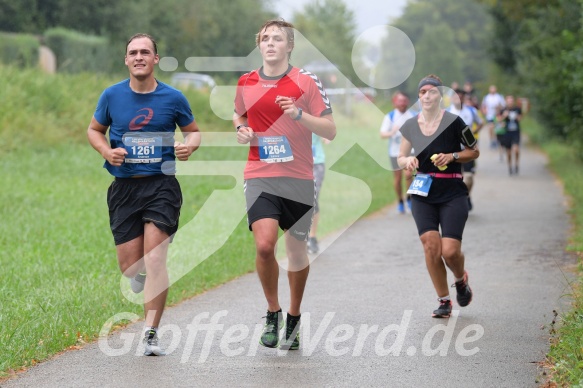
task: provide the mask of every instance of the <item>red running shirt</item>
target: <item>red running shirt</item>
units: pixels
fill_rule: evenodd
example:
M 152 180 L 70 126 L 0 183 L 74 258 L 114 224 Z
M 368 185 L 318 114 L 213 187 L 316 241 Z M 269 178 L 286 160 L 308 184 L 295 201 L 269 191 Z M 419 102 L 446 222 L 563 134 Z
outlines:
M 264 74 L 261 68 L 245 74 L 239 78 L 235 102 L 235 114 L 246 117 L 248 126 L 252 128 L 258 137 L 265 136 L 286 136 L 294 159 L 286 162 L 268 163 L 260 161 L 258 139 L 254 138 L 250 144 L 248 159 L 244 173 L 244 179 L 276 177 L 287 177 L 313 180 L 312 132 L 301 124 L 301 120 L 295 121 L 282 111 L 275 101 L 277 96 L 284 96 L 294 98 L 296 106 L 311 115 L 319 117 L 332 113 L 330 102 L 320 81 L 314 74 L 290 65 L 287 72 L 281 76 L 275 77 L 269 77 Z

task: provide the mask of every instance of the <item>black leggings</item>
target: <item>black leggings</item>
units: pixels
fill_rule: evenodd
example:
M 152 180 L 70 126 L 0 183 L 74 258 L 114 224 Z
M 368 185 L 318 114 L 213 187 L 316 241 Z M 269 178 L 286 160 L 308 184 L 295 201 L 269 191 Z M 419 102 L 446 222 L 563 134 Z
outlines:
M 441 233 L 442 237 L 454 238 L 461 241 L 465 224 L 467 220 L 469 211 L 467 196 L 461 196 L 444 203 L 432 204 L 420 201 L 415 195 L 412 195 L 412 214 L 417 226 L 419 236 L 429 231 L 438 231 L 441 225 Z

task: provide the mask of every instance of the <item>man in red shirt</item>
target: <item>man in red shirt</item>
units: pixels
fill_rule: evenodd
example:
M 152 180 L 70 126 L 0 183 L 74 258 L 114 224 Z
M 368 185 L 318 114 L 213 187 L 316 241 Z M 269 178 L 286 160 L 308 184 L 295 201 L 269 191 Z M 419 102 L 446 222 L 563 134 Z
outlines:
M 269 20 L 260 29 L 255 40 L 263 59 L 263 66 L 240 77 L 235 100 L 235 113 L 233 122 L 237 130 L 237 141 L 241 144 L 250 143 L 248 161 L 244 172 L 248 222 L 254 237 L 256 248 L 256 267 L 267 302 L 266 322 L 260 341 L 263 346 L 274 348 L 279 346 L 279 331 L 283 326 L 282 312 L 278 297 L 279 267 L 275 257 L 275 249 L 278 238 L 278 228 L 284 229 L 288 266 L 288 277 L 290 289 L 290 306 L 287 313 L 285 338 L 282 348 L 299 349 L 300 307 L 309 271 L 309 260 L 307 255 L 306 244 L 312 220 L 314 202 L 313 159 L 311 145 L 312 133 L 331 140 L 336 136 L 336 129 L 329 100 L 318 78 L 313 74 L 288 64 L 294 45 L 294 34 L 293 25 L 282 20 Z

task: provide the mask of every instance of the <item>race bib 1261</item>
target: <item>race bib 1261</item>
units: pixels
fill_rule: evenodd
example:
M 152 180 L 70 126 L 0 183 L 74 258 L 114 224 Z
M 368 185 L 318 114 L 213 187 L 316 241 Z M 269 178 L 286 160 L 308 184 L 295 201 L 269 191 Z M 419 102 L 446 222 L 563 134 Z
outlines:
M 162 141 L 162 137 L 150 137 L 124 136 L 124 147 L 128 153 L 125 158 L 125 163 L 157 163 L 162 161 L 162 148 L 161 150 Z

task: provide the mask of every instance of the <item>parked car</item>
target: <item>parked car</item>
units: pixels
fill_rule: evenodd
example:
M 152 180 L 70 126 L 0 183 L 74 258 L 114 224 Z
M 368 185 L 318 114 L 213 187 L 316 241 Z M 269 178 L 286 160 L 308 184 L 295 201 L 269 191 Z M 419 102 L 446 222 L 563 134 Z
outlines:
M 190 88 L 200 90 L 210 90 L 216 86 L 214 79 L 210 75 L 198 73 L 182 72 L 172 74 L 171 81 L 170 80 L 171 85 L 181 89 L 188 89 Z

